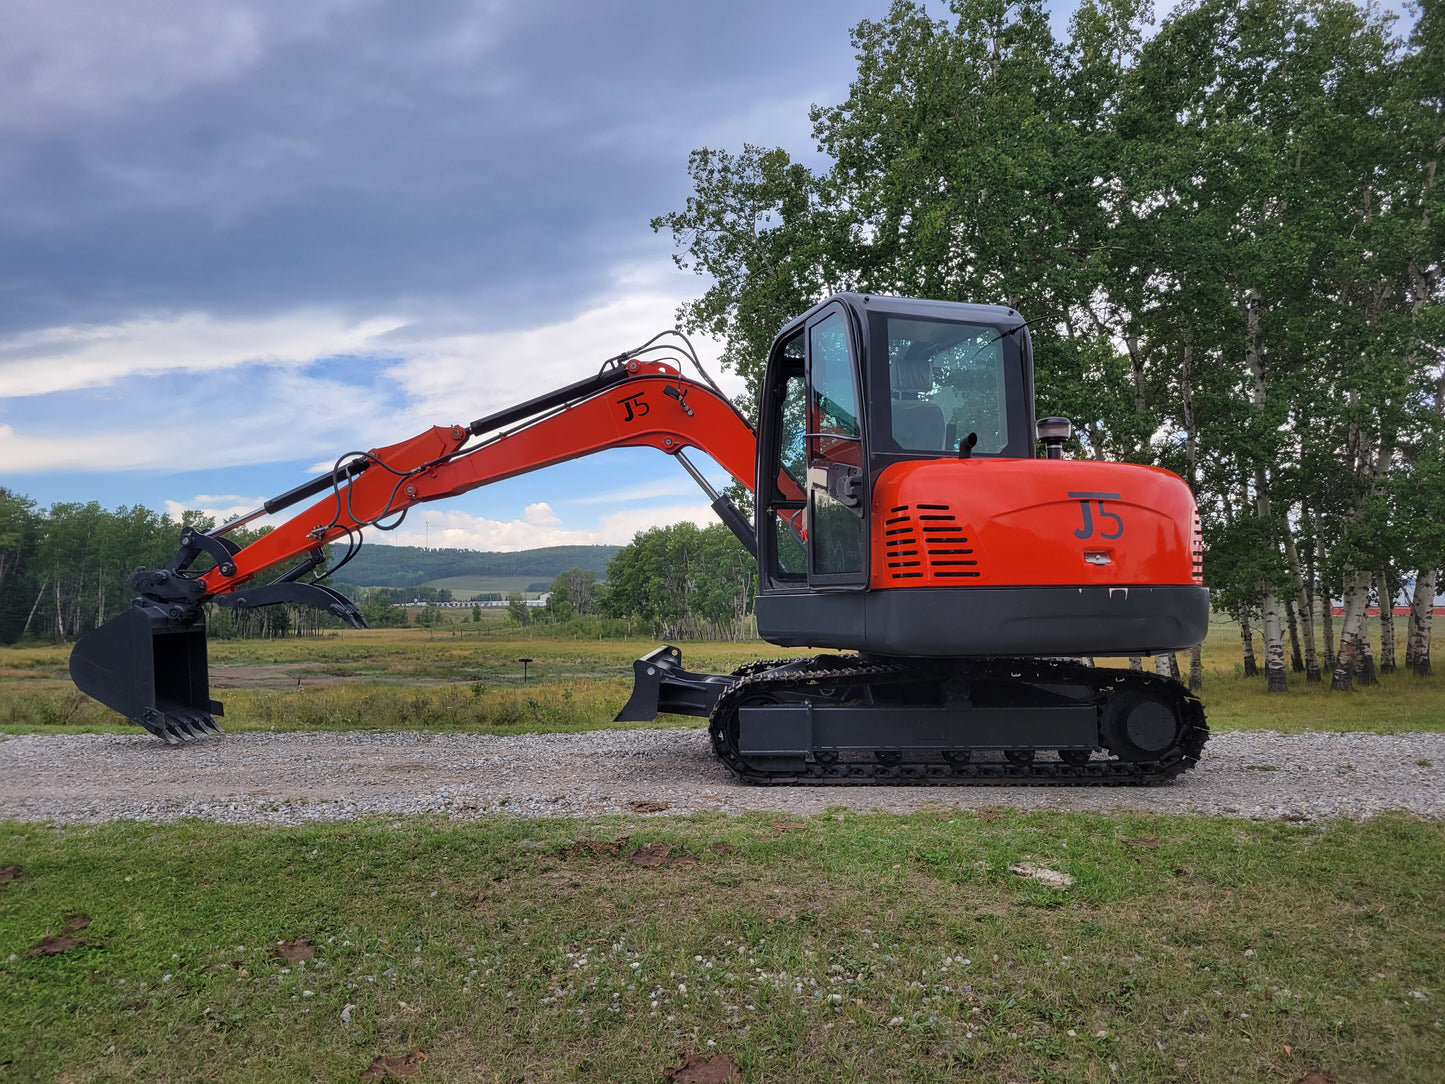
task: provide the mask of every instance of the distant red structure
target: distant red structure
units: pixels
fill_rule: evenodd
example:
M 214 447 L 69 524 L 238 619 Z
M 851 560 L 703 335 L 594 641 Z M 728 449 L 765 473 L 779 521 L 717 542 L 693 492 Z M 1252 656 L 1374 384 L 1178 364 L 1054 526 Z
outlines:
M 1395 617 L 1407 617 L 1411 614 L 1409 607 L 1395 607 L 1392 612 Z M 1339 605 L 1331 605 L 1331 616 L 1341 617 L 1344 615 L 1344 608 Z M 1434 616 L 1445 616 L 1445 606 L 1435 606 L 1432 610 Z M 1379 607 L 1371 607 L 1367 611 L 1368 616 L 1377 617 L 1381 614 Z

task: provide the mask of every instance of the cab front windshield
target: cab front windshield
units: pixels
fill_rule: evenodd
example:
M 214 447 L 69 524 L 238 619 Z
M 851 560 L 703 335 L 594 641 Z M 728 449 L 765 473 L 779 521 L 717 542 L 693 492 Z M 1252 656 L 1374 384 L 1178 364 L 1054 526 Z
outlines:
M 976 435 L 975 451 L 986 455 L 1003 453 L 1009 440 L 1004 339 L 1006 328 L 897 316 L 886 316 L 886 336 L 889 367 L 889 435 L 902 452 L 957 452 L 961 443 Z

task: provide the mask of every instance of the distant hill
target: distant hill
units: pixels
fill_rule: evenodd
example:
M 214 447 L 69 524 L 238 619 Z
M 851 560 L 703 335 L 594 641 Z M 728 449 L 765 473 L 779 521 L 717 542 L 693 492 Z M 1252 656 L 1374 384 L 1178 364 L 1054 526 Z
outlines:
M 575 567 L 595 572 L 599 579 L 605 578 L 608 564 L 619 550 L 619 546 L 560 546 L 513 552 L 489 552 L 460 549 L 427 549 L 416 547 L 371 544 L 364 547 L 337 575 L 338 581 L 363 586 L 412 587 L 436 580 L 457 577 L 529 577 L 538 580 L 548 580 L 567 569 Z

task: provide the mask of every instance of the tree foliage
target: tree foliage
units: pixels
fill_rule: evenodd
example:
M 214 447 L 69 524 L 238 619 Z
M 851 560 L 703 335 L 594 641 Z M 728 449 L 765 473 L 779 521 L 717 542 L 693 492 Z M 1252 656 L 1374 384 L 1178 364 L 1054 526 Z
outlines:
M 690 162 L 695 191 L 685 210 L 654 221 L 672 232 L 682 263 L 713 279 L 709 291 L 679 312 L 684 324 L 724 338 L 724 362 L 747 377 L 753 399 L 770 336 L 784 321 L 836 289 L 1008 304 L 1033 322 L 1039 413 L 1073 417 L 1077 454 L 1156 464 L 1179 472 L 1196 489 L 1207 546 L 1206 575 L 1218 608 L 1243 617 L 1263 612 L 1270 687 L 1285 687 L 1282 611 L 1305 630 L 1311 678 L 1321 673 L 1312 642 L 1316 609 L 1343 598 L 1342 640 L 1323 645 L 1340 685 L 1360 662 L 1364 611 L 1373 583 L 1387 613 L 1407 581 L 1422 625 L 1408 661 L 1428 669 L 1428 612 L 1444 557 L 1440 477 L 1445 385 L 1445 312 L 1440 275 L 1445 218 L 1437 167 L 1445 142 L 1445 42 L 1441 0 L 1425 0 L 1407 38 L 1389 13 L 1339 0 L 1193 0 L 1177 7 L 1152 35 L 1147 0 L 1082 0 L 1063 41 L 1054 38 L 1041 0 L 950 0 L 951 19 L 934 19 L 914 0 L 895 0 L 885 17 L 854 28 L 858 70 L 844 102 L 812 108 L 813 136 L 829 162 L 816 172 L 791 162 L 782 150 L 696 151 Z
M 738 639 L 749 634 L 749 622 L 756 585 L 756 563 L 725 526 L 717 524 L 702 529 L 689 522 L 638 533 L 630 544 L 622 548 L 609 566 L 606 611 L 612 616 L 649 625 L 655 638 Z

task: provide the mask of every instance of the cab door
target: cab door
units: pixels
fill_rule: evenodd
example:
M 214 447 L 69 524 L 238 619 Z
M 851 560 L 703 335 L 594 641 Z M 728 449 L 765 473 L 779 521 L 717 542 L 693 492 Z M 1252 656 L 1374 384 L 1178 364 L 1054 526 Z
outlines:
M 866 585 L 868 573 L 868 484 L 864 408 L 861 390 L 858 337 L 851 314 L 838 302 L 821 310 L 805 324 L 807 407 L 807 467 L 808 583 L 823 588 L 857 588 Z

